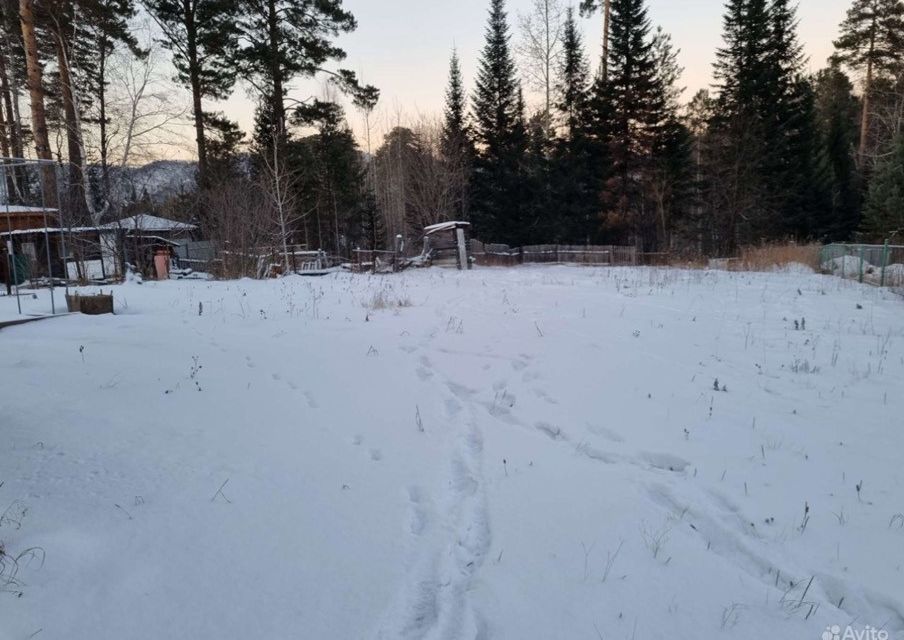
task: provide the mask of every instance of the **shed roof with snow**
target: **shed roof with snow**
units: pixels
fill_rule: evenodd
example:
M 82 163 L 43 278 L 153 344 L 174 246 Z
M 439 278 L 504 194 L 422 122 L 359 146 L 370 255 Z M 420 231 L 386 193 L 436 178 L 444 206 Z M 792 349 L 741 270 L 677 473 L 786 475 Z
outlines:
M 196 225 L 180 222 L 148 214 L 138 214 L 114 222 L 103 225 L 99 228 L 113 230 L 122 229 L 128 231 L 153 232 L 168 232 L 191 231 L 197 229 Z
M 449 221 L 428 226 L 424 228 L 424 235 L 430 235 L 445 231 L 450 231 L 459 228 L 469 227 L 471 223 L 462 221 Z

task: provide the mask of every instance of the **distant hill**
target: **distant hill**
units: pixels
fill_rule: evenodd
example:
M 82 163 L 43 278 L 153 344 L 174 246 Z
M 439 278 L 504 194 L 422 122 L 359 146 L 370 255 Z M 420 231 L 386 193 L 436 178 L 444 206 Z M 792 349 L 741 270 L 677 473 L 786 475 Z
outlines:
M 197 165 L 195 161 L 159 160 L 143 166 L 111 170 L 111 176 L 114 187 L 116 200 L 126 201 L 143 199 L 145 195 L 157 205 L 170 198 L 195 189 Z

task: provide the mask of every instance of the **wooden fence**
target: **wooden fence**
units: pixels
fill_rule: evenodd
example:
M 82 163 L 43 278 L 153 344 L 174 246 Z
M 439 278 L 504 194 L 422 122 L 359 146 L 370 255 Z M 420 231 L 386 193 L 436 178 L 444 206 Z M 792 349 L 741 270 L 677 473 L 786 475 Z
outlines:
M 511 266 L 519 264 L 542 263 L 620 266 L 638 264 L 639 255 L 634 247 L 606 245 L 534 245 L 515 248 L 498 244 L 484 244 L 475 240 L 471 240 L 471 254 L 479 266 Z

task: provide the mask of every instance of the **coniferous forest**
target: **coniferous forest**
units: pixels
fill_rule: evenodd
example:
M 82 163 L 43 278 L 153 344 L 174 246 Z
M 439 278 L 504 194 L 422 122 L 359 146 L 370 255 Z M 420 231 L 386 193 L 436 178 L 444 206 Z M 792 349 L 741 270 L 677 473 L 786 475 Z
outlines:
M 205 236 L 222 247 L 303 246 L 347 257 L 354 248 L 391 248 L 398 236 L 416 242 L 424 225 L 445 220 L 469 220 L 476 239 L 514 245 L 540 243 L 633 245 L 643 252 L 727 257 L 743 246 L 775 241 L 900 240 L 904 234 L 904 0 L 852 0 L 828 61 L 807 61 L 798 32 L 797 4 L 792 0 L 725 0 L 712 88 L 687 96 L 681 83 L 680 46 L 655 20 L 644 0 L 584 0 L 572 7 L 563 0 L 533 0 L 528 14 L 511 15 L 504 0 L 489 0 L 483 49 L 478 52 L 451 51 L 443 113 L 376 126 L 380 92 L 343 66 L 346 54 L 337 41 L 358 27 L 355 16 L 338 0 L 3 0 L 0 54 L 0 143 L 3 156 L 53 160 L 58 170 L 44 169 L 42 182 L 76 222 L 96 225 L 141 210 L 197 222 Z M 131 180 L 137 166 L 174 155 L 177 136 L 194 151 L 191 186 L 161 198 Z M 254 130 L 244 131 L 215 106 L 240 90 L 255 103 Z M 580 22 L 589 18 L 605 26 L 603 43 L 586 41 Z M 463 55 L 480 56 L 474 79 L 466 83 L 460 63 Z M 288 87 L 313 79 L 321 89 L 300 97 Z M 171 99 L 167 83 L 175 83 L 191 96 L 187 104 Z M 9 171 L 7 193 L 24 188 L 15 171 Z

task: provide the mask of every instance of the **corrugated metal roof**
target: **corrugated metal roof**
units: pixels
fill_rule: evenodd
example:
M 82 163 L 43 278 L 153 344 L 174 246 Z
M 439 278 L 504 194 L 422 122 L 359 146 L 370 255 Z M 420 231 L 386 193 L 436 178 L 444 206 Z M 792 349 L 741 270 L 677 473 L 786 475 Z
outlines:
M 195 225 L 176 221 L 148 214 L 139 214 L 100 226 L 101 229 L 122 229 L 130 231 L 190 231 L 196 229 Z
M 455 229 L 459 227 L 470 226 L 470 222 L 458 221 L 449 221 L 428 226 L 424 228 L 425 235 L 430 235 L 438 232 Z
M 0 213 L 52 213 L 57 211 L 57 209 L 51 208 L 45 208 L 38 206 L 15 205 L 4 203 L 0 203 Z

